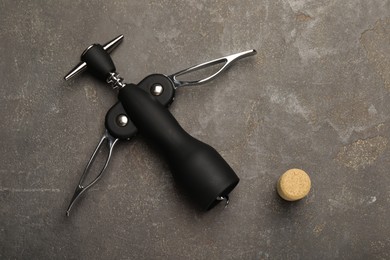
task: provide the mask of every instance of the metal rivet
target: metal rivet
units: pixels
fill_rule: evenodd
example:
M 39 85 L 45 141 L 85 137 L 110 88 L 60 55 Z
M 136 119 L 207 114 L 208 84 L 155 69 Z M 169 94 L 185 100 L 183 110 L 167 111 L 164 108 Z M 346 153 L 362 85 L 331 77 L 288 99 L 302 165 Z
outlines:
M 126 126 L 128 124 L 128 120 L 129 121 L 127 116 L 122 114 L 118 116 L 116 120 L 117 124 L 122 127 Z
M 151 94 L 155 96 L 159 96 L 163 93 L 163 89 L 164 90 L 162 85 L 158 84 L 154 85 L 151 88 Z

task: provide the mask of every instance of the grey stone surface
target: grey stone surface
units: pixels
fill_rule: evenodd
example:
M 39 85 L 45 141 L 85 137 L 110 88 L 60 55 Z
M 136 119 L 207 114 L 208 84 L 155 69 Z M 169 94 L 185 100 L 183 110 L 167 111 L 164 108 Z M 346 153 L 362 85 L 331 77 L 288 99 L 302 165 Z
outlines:
M 344 259 L 390 259 L 390 254 L 390 143 L 390 1 L 325 0 L 159 1 L 19 1 L 1 0 L 0 5 L 0 116 L 2 120 L 0 127 L 0 259 Z M 116 101 L 115 93 L 86 74 L 66 83 L 62 78 L 77 61 L 83 49 L 93 42 L 104 42 L 122 33 L 126 38 L 113 55 L 118 71 L 130 82 L 138 82 L 147 75 L 156 72 L 169 74 L 192 65 L 228 54 L 252 48 L 258 49 L 258 55 L 238 63 L 217 80 L 203 86 L 179 90 L 170 110 L 189 133 L 216 148 L 240 176 L 241 182 L 231 195 L 231 205 L 225 209 L 221 205 L 206 213 L 198 212 L 177 190 L 167 167 L 147 145 L 141 137 L 117 147 L 107 174 L 76 206 L 70 218 L 65 218 L 65 211 L 84 166 L 103 132 L 105 112 Z M 286 170 L 293 167 L 302 168 L 311 175 L 313 186 L 308 198 L 296 203 L 283 202 L 275 192 L 276 180 Z

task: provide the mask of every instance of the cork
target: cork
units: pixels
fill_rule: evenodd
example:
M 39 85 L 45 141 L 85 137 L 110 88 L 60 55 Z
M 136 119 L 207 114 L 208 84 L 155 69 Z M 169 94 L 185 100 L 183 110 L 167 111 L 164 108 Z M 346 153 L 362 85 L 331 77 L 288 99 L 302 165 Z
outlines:
M 290 201 L 294 201 L 299 200 L 305 197 L 309 193 L 311 186 L 311 182 L 310 178 L 306 172 L 300 169 L 290 169 L 283 174 L 279 179 L 277 185 L 277 190 L 280 196 L 285 200 Z

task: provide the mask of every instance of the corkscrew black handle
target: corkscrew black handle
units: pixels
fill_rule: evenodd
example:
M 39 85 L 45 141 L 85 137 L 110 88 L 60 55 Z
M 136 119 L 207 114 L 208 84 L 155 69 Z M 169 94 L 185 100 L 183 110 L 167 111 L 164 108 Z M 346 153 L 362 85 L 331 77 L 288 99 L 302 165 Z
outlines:
M 139 84 L 140 85 L 128 84 L 119 91 L 119 98 L 127 114 L 131 120 L 137 127 L 140 134 L 146 137 L 146 141 L 150 143 L 166 160 L 174 177 L 179 184 L 190 196 L 195 201 L 205 210 L 210 209 L 220 201 L 219 197 L 225 197 L 231 192 L 238 183 L 239 179 L 233 170 L 216 150 L 210 146 L 190 136 L 179 124 L 169 111 L 152 95 L 144 90 L 148 88 Z

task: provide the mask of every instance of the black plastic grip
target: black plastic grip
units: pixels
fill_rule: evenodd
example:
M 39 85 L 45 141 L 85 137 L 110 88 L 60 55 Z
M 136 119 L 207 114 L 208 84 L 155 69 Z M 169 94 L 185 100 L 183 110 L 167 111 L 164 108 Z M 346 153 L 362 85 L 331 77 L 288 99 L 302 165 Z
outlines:
M 146 137 L 146 140 L 166 159 L 174 177 L 177 181 L 200 206 L 206 210 L 210 209 L 219 202 L 216 197 L 228 195 L 239 182 L 239 178 L 232 169 L 216 150 L 210 146 L 190 136 L 179 124 L 169 111 L 150 94 L 135 85 L 130 84 L 121 89 L 118 96 L 126 112 L 138 129 L 140 134 Z
M 85 51 L 81 56 L 81 60 L 87 63 L 87 67 L 88 69 L 93 75 L 101 80 L 106 81 L 109 76 L 110 72 L 115 72 L 116 69 L 114 64 L 110 56 L 103 48 L 100 44 L 93 44 L 90 48 Z

